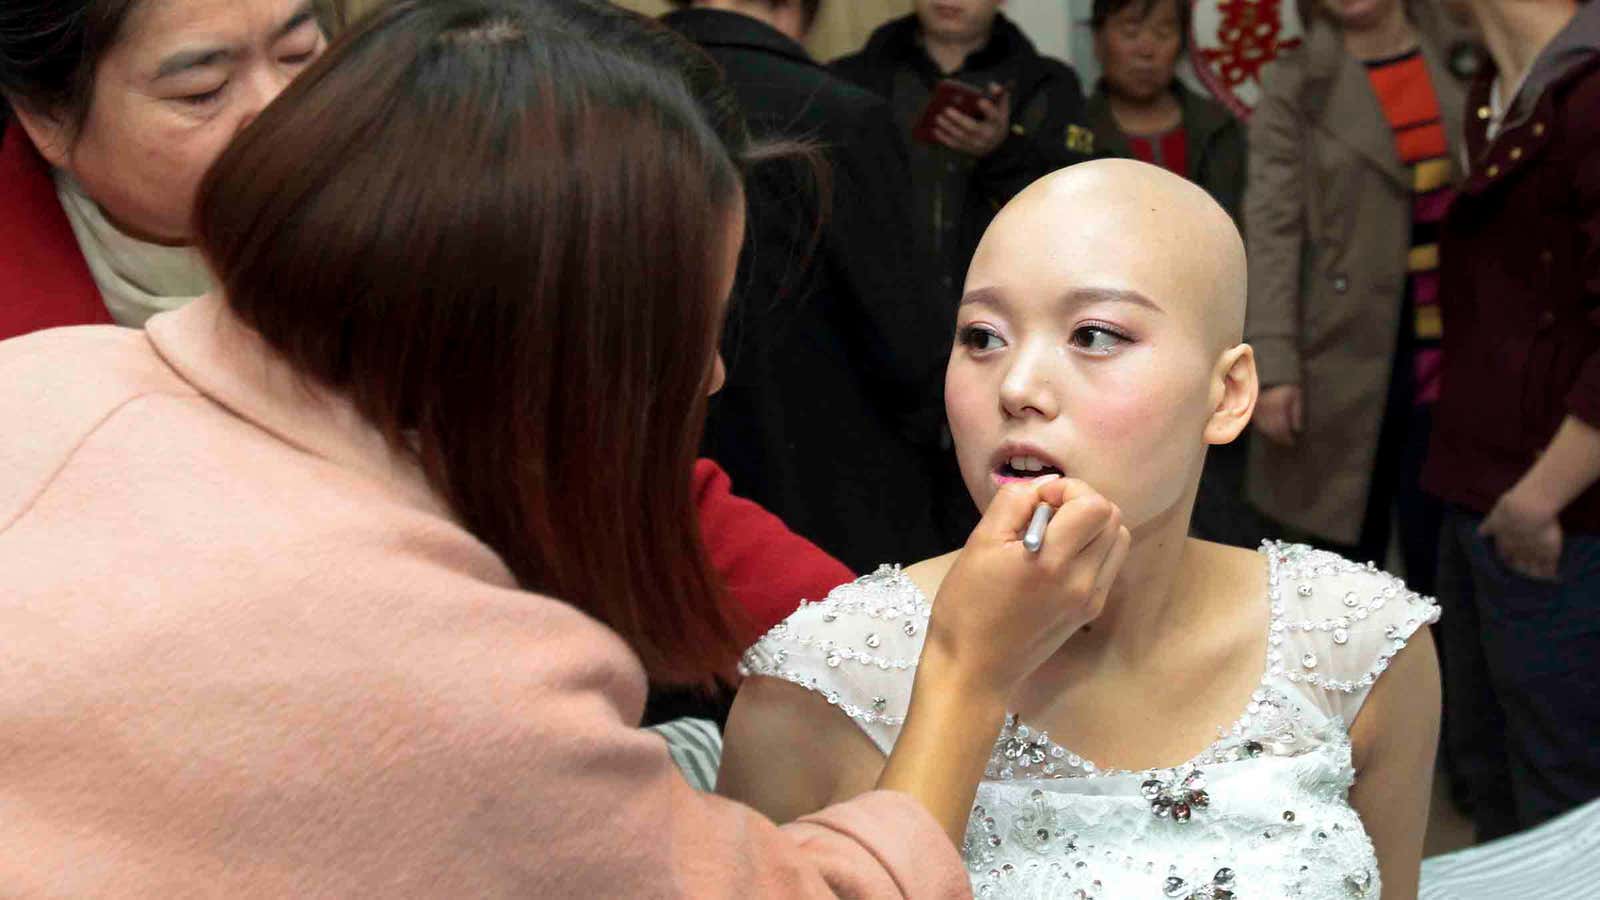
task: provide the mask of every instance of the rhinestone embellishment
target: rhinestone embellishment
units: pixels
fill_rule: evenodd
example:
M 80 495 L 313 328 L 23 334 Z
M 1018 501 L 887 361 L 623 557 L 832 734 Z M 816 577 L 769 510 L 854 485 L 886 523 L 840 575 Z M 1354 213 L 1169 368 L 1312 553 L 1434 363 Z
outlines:
M 1033 732 L 1027 725 L 1019 725 L 1012 734 L 1006 737 L 1001 744 L 1001 755 L 1007 763 L 1023 769 L 1044 764 L 1049 754 L 1049 744 L 1047 732 Z
M 1190 821 L 1194 810 L 1209 808 L 1209 797 L 1205 790 L 1205 777 L 1197 767 L 1181 774 L 1175 770 L 1167 772 L 1165 777 L 1153 775 L 1141 784 L 1141 795 L 1149 802 L 1152 815 L 1163 818 L 1170 817 L 1173 821 L 1182 824 Z
M 1182 878 L 1172 874 L 1166 878 L 1164 886 L 1164 895 L 1175 900 L 1232 900 L 1235 896 L 1231 889 L 1236 879 L 1232 868 L 1223 867 L 1217 871 L 1210 882 L 1193 888 Z

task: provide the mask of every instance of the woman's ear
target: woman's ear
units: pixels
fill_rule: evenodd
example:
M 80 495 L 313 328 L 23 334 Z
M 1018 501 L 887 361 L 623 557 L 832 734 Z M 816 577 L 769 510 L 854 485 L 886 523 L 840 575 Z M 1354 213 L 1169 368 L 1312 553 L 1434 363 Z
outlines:
M 11 112 L 41 155 L 54 168 L 66 168 L 71 142 L 67 129 L 58 117 L 29 111 L 11 103 Z
M 1241 343 L 1223 352 L 1219 358 L 1212 377 L 1212 411 L 1204 430 L 1204 437 L 1208 444 L 1219 445 L 1231 443 L 1245 430 L 1252 416 L 1259 392 L 1259 386 L 1253 351 L 1250 345 Z

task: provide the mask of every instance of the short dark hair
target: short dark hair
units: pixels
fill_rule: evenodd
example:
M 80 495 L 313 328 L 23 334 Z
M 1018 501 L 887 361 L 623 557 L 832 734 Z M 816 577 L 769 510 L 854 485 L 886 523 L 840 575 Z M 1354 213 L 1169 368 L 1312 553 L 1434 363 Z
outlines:
M 398 452 L 412 455 L 461 524 L 498 554 L 521 586 L 559 598 L 610 626 L 630 644 L 657 683 L 700 683 L 729 671 L 741 648 L 702 543 L 690 484 L 723 309 L 720 276 L 729 220 L 742 201 L 740 174 L 723 136 L 709 125 L 687 80 L 644 47 L 678 37 L 641 17 L 585 14 L 587 4 L 509 0 L 402 0 L 368 15 L 295 81 L 221 155 L 199 189 L 195 234 L 232 310 L 304 376 L 343 394 Z
M 0 131 L 9 113 L 8 106 L 62 118 L 72 131 L 79 130 L 87 116 L 97 70 L 106 53 L 117 43 L 127 17 L 141 0 L 5 0 L 0 3 Z
M 1141 21 L 1149 16 L 1155 6 L 1163 0 L 1093 0 L 1090 22 L 1092 30 L 1098 33 L 1112 16 L 1131 6 L 1138 8 Z M 1190 28 L 1193 0 L 1172 0 L 1175 4 L 1179 27 L 1182 38 L 1182 46 L 1187 48 L 1190 38 Z
M 804 24 L 809 29 L 815 22 L 820 12 L 822 0 L 758 0 L 771 8 L 796 4 L 800 7 Z M 695 6 L 694 0 L 669 0 L 670 5 L 685 9 Z

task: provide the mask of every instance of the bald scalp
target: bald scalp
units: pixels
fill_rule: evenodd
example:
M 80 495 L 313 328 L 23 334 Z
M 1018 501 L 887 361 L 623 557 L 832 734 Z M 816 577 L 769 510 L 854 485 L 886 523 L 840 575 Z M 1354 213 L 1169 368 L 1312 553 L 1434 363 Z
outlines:
M 1075 243 L 1086 248 L 1111 242 L 1138 252 L 1134 254 L 1099 254 L 1081 261 L 1089 269 L 1104 261 L 1108 281 L 1123 281 L 1130 273 L 1112 269 L 1131 265 L 1160 267 L 1181 287 L 1158 299 L 1166 309 L 1201 331 L 1206 344 L 1218 354 L 1242 342 L 1246 300 L 1246 263 L 1244 243 L 1232 217 L 1201 187 L 1160 167 L 1130 160 L 1110 159 L 1079 163 L 1041 178 L 1015 197 L 995 218 L 982 242 L 1005 241 L 1016 235 L 1047 228 L 1060 237 L 1064 252 L 1071 253 Z

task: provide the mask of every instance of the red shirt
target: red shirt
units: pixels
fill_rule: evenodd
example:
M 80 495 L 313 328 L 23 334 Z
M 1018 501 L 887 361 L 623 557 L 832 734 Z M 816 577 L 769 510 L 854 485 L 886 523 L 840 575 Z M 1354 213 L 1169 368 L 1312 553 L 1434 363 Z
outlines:
M 693 486 L 703 538 L 712 563 L 751 629 L 751 642 L 793 612 L 802 600 L 821 600 L 833 588 L 855 578 L 854 573 L 817 546 L 791 530 L 777 517 L 754 502 L 732 495 L 730 478 L 715 462 L 703 458 L 695 464 Z
M 1129 144 L 1136 158 L 1144 162 L 1160 166 L 1184 178 L 1189 178 L 1187 151 L 1187 136 L 1185 128 L 1181 125 L 1162 134 L 1153 136 L 1129 136 Z
M 52 327 L 88 324 L 111 324 L 111 319 L 60 204 L 49 168 L 20 127 L 0 122 L 0 254 L 0 340 Z

